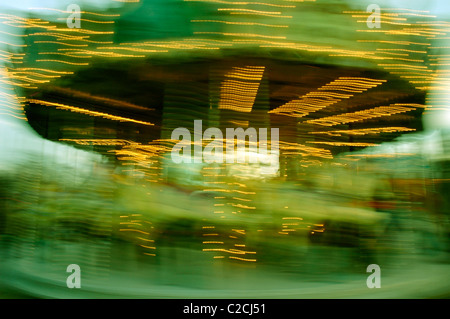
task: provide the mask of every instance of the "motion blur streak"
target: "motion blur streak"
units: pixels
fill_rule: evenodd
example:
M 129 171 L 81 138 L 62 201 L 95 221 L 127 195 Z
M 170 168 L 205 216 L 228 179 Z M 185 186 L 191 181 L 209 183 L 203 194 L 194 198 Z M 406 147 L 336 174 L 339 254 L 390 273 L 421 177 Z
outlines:
M 450 182 L 450 105 L 449 72 L 450 6 L 446 1 L 380 0 L 379 28 L 368 23 L 374 13 L 358 0 L 267 0 L 263 1 L 200 0 L 19 0 L 0 5 L 0 298 L 103 298 L 107 297 L 178 298 L 448 298 Z M 216 142 L 224 146 L 226 129 L 279 132 L 277 152 L 252 153 L 253 146 L 269 146 L 250 135 L 247 141 L 230 139 L 238 149 L 257 161 L 173 162 L 170 150 L 181 141 L 171 137 L 174 129 L 181 129 L 193 138 L 184 145 L 199 157 Z M 368 266 L 374 264 L 381 268 L 381 288 L 370 289 L 366 284 Z M 82 288 L 67 288 L 68 265 L 80 266 Z M 215 154 L 223 158 L 230 149 L 215 148 Z M 206 135 L 208 127 L 222 136 Z M 204 125 L 196 131 L 194 123 Z

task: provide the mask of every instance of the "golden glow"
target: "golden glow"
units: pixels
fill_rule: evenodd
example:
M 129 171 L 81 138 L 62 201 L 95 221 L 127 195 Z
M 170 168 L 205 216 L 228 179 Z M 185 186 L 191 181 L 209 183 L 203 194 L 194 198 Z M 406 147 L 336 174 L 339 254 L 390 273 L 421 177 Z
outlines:
M 339 130 L 329 131 L 313 132 L 309 132 L 309 134 L 327 135 L 332 136 L 342 136 L 342 134 L 355 135 L 379 134 L 383 133 L 406 132 L 415 131 L 416 129 L 409 128 L 405 127 L 379 127 L 375 128 L 360 129 L 348 130 Z
M 221 83 L 220 94 L 219 109 L 227 109 L 239 112 L 251 112 L 259 87 L 265 68 L 262 66 L 248 66 L 244 68 L 233 67 L 233 70 L 224 75 L 226 79 Z
M 372 146 L 376 146 L 379 144 L 371 143 L 367 143 L 349 142 L 335 142 L 317 141 L 307 141 L 307 143 L 322 144 L 334 146 L 345 146 L 347 147 L 351 146 L 362 147 Z
M 101 145 L 105 146 L 120 145 L 124 145 L 139 144 L 136 142 L 127 140 L 115 139 L 59 139 L 60 141 L 67 142 L 74 142 L 79 145 Z
M 390 116 L 396 114 L 407 112 L 419 108 L 424 108 L 424 105 L 407 103 L 398 103 L 387 106 L 383 106 L 377 107 L 370 109 L 349 113 L 341 114 L 323 118 L 306 121 L 308 122 L 306 123 L 326 126 L 334 126 L 334 125 L 350 123 L 380 117 L 386 116 Z
M 317 89 L 317 91 L 313 91 L 306 94 L 298 99 L 290 101 L 281 106 L 268 112 L 297 117 L 303 117 L 311 113 L 330 106 L 339 102 L 343 99 L 349 99 L 356 93 L 361 93 L 369 89 L 380 85 L 387 80 L 378 80 L 366 78 L 352 77 L 341 77 Z

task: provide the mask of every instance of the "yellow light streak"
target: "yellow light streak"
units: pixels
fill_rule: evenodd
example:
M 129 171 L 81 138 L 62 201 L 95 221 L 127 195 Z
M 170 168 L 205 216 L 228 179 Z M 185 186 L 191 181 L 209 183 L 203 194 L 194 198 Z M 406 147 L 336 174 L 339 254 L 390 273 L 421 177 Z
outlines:
M 114 21 L 103 21 L 93 20 L 81 18 L 78 20 L 92 23 L 105 24 L 113 24 L 116 22 Z M 58 20 L 62 20 L 66 21 L 68 19 L 66 18 L 58 18 Z
M 220 23 L 232 25 L 240 25 L 259 26 L 276 28 L 287 28 L 290 26 L 286 25 L 280 25 L 268 24 L 252 22 L 237 22 L 221 20 L 191 20 L 191 22 L 198 23 Z
M 362 93 L 368 90 L 384 83 L 387 80 L 379 80 L 367 78 L 355 77 L 341 77 L 329 83 L 328 83 L 314 91 L 308 93 L 297 99 L 292 100 L 268 112 L 271 113 L 278 113 L 284 115 L 288 115 L 296 117 L 303 117 L 311 113 L 330 106 L 339 102 L 343 99 L 347 99 L 353 96 L 353 93 Z M 335 91 L 347 92 L 345 93 L 336 93 Z
M 89 14 L 98 16 L 109 17 L 118 17 L 121 15 L 119 14 L 102 14 L 94 12 L 82 11 L 79 12 L 82 14 Z M 32 7 L 28 9 L 31 10 L 43 10 L 56 11 L 62 13 L 72 13 L 74 12 L 62 10 L 52 8 L 36 7 Z
M 415 131 L 416 129 L 409 128 L 405 127 L 381 127 L 377 128 L 360 129 L 350 130 L 342 130 L 314 132 L 309 132 L 309 134 L 318 134 L 334 136 L 342 136 L 342 134 L 355 135 L 379 134 L 383 133 L 406 132 L 411 131 Z
M 293 5 L 284 5 L 268 3 L 260 2 L 247 2 L 249 1 L 241 2 L 234 1 L 214 0 L 185 0 L 183 1 L 190 2 L 199 2 L 216 3 L 220 4 L 237 5 L 256 5 L 267 6 L 283 8 L 294 8 L 297 6 Z
M 89 63 L 79 63 L 64 61 L 60 60 L 46 59 L 38 59 L 40 60 L 36 60 L 36 62 L 54 62 L 68 64 L 70 65 L 85 66 L 89 65 Z
M 234 259 L 244 261 L 252 262 L 256 262 L 258 260 L 254 259 L 247 259 L 239 257 L 233 256 L 229 256 L 230 259 Z
M 322 144 L 334 146 L 346 146 L 344 147 L 352 146 L 361 147 L 376 146 L 380 144 L 371 143 L 367 143 L 349 142 L 335 142 L 317 141 L 307 141 L 307 143 Z
M 29 99 L 28 102 L 31 103 L 43 105 L 48 106 L 54 106 L 62 109 L 69 110 L 73 112 L 85 114 L 92 116 L 101 117 L 107 119 L 123 122 L 131 122 L 144 125 L 153 126 L 155 125 L 152 123 L 136 120 L 119 116 L 117 116 L 101 112 L 93 111 L 88 110 L 77 107 L 65 105 L 63 104 L 44 101 L 41 100 Z
M 202 32 L 198 31 L 200 32 L 194 32 L 194 34 L 202 34 L 219 35 L 237 37 L 255 37 L 273 39 L 286 39 L 286 37 L 284 36 L 272 36 L 259 34 L 251 33 L 236 33 L 216 32 Z
M 390 116 L 396 114 L 407 112 L 413 110 L 417 108 L 424 108 L 424 105 L 407 103 L 398 103 L 387 106 L 383 106 L 377 107 L 370 109 L 349 113 L 341 114 L 328 117 L 305 121 L 309 124 L 314 124 L 328 126 L 333 126 L 338 124 L 342 124 L 360 121 L 368 119 L 386 116 Z
M 146 235 L 150 235 L 150 233 L 143 231 L 135 229 L 119 229 L 119 231 L 125 231 L 138 232 Z
M 142 245 L 138 245 L 144 248 L 151 249 L 156 249 L 156 247 L 148 246 L 144 245 L 140 244 Z

